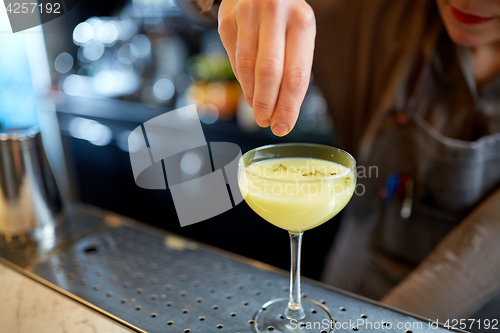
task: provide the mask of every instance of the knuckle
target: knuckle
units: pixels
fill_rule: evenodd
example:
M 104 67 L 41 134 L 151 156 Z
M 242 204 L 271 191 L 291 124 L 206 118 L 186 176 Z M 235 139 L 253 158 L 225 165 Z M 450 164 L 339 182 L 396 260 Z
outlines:
M 265 6 L 265 10 L 273 16 L 277 16 L 280 11 L 283 7 L 282 0 L 266 0 L 263 2 Z M 258 0 L 260 1 L 262 0 Z
M 254 5 L 255 1 L 251 0 L 240 0 L 238 4 L 238 8 L 239 14 L 243 14 L 244 15 L 249 13 L 254 10 Z
M 299 109 L 290 104 L 283 104 L 285 105 L 281 105 L 277 111 L 277 117 L 279 117 L 279 121 L 282 121 L 290 123 L 294 122 L 297 117 L 298 117 L 298 113 Z
M 228 16 L 224 16 L 220 18 L 219 17 L 218 29 L 218 33 L 222 36 L 228 33 L 232 27 L 231 20 Z
M 232 26 L 231 21 L 231 17 L 228 16 L 230 15 L 225 15 L 219 18 L 219 30 L 222 29 L 228 29 Z
M 294 116 L 297 112 L 298 110 L 290 104 L 285 104 L 281 106 L 279 112 L 283 115 L 288 116 L 286 117 Z
M 253 59 L 246 57 L 237 57 L 236 64 L 237 69 L 241 74 L 248 75 L 253 75 L 255 70 L 255 62 Z
M 292 13 L 293 17 L 293 23 L 303 29 L 307 29 L 315 25 L 315 17 L 314 12 L 310 6 L 306 4 L 303 6 L 299 7 L 295 7 Z
M 265 102 L 261 100 L 254 100 L 253 103 L 254 109 L 261 110 L 265 112 L 270 111 L 272 111 L 274 106 L 269 103 Z
M 308 71 L 302 68 L 296 68 L 291 70 L 288 74 L 285 79 L 285 83 L 293 92 L 297 92 L 301 90 L 308 83 L 309 75 Z
M 278 107 L 274 115 L 273 116 L 273 121 L 280 122 L 291 123 L 289 124 L 294 123 L 297 118 L 299 113 L 299 109 L 292 104 L 294 103 L 284 103 Z
M 261 78 L 268 79 L 274 79 L 278 78 L 281 74 L 282 69 L 282 65 L 276 60 L 272 59 L 268 59 L 266 60 L 262 60 L 259 64 L 258 68 L 257 73 Z

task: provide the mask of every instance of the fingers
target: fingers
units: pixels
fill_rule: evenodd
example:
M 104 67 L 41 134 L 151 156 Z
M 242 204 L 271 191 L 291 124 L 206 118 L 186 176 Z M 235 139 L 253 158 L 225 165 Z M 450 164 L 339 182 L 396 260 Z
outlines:
M 236 69 L 235 63 L 235 59 L 237 36 L 237 28 L 235 18 L 227 13 L 233 8 L 229 8 L 221 5 L 218 16 L 218 32 L 221 38 L 221 40 L 230 60 L 231 66 L 236 77 L 238 80 L 238 75 Z
M 262 127 L 266 127 L 270 125 L 270 121 L 277 101 L 283 73 L 285 46 L 286 22 L 285 12 L 280 8 L 281 4 L 277 1 L 265 1 L 260 8 L 259 15 L 260 20 L 259 25 L 259 32 L 258 51 L 255 68 L 255 79 L 253 99 L 253 104 L 254 116 L 258 125 Z
M 295 125 L 309 82 L 314 48 L 315 28 L 314 14 L 310 6 L 303 0 L 289 0 L 285 2 L 280 0 L 224 0 L 219 11 L 219 32 L 236 77 L 241 85 L 248 104 L 253 107 L 257 124 L 262 127 L 270 126 L 274 134 L 280 136 L 286 135 Z
M 257 21 L 257 13 L 255 1 L 246 1 L 240 1 L 239 4 L 237 19 L 238 25 L 235 62 L 236 70 L 238 73 L 238 81 L 239 81 L 246 99 L 249 105 L 253 107 L 254 84 L 255 68 L 258 46 L 258 35 L 259 31 Z
M 314 13 L 306 7 L 294 8 L 290 16 L 286 36 L 286 44 L 284 72 L 278 99 L 271 121 L 271 128 L 274 134 L 278 136 L 283 136 L 289 133 L 296 123 L 302 103 L 308 88 L 313 58 L 315 34 L 315 24 Z

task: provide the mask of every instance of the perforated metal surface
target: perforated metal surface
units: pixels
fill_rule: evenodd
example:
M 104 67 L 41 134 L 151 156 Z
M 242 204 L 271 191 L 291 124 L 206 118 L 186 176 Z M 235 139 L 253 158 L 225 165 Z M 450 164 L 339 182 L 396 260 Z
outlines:
M 270 270 L 267 265 L 234 257 L 180 237 L 145 227 L 132 221 L 102 214 L 100 227 L 95 225 L 92 232 L 76 241 L 55 249 L 48 254 L 34 259 L 25 268 L 43 279 L 96 306 L 103 312 L 111 314 L 144 331 L 156 332 L 254 332 L 252 319 L 263 303 L 274 297 L 286 297 L 288 293 L 288 278 L 285 272 Z M 430 329 L 427 321 L 388 309 L 375 303 L 362 300 L 307 280 L 302 285 L 304 296 L 319 301 L 328 307 L 338 322 L 355 322 L 360 318 L 373 322 L 391 322 L 393 328 L 383 327 L 374 331 L 384 330 L 403 333 L 408 330 L 395 328 L 396 322 L 407 323 L 423 322 L 422 329 L 410 329 L 414 332 L 442 332 L 444 328 Z M 10 249 L 15 245 L 0 240 L 0 256 L 5 259 L 8 253 L 12 262 L 12 253 L 19 253 Z M 90 221 L 96 218 L 95 212 L 92 216 L 80 210 L 75 210 L 81 224 L 87 215 Z M 336 332 L 370 331 L 363 327 L 354 328 L 355 324 L 346 329 L 339 328 Z M 306 308 L 314 319 L 315 314 Z

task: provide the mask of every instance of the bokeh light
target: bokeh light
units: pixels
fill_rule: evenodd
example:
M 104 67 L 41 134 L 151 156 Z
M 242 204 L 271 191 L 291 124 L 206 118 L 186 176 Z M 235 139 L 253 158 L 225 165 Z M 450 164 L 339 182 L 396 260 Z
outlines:
M 96 40 L 93 40 L 83 46 L 83 56 L 90 61 L 95 61 L 101 58 L 104 53 L 105 49 L 104 45 L 100 42 Z
M 78 75 L 73 74 L 66 77 L 63 82 L 63 90 L 66 94 L 74 96 L 79 95 L 82 91 L 84 87 L 84 84 L 82 78 Z
M 136 46 L 132 44 L 128 43 L 126 43 L 120 47 L 117 53 L 117 55 L 118 59 L 124 63 L 132 63 L 136 61 L 138 57 L 139 52 Z
M 190 152 L 186 152 L 181 159 L 180 166 L 182 171 L 187 174 L 195 174 L 199 172 L 200 171 L 203 164 L 201 159 L 196 153 Z
M 116 42 L 119 36 L 119 33 L 118 26 L 111 22 L 107 22 L 101 26 L 98 32 L 98 40 L 107 46 L 112 45 Z
M 110 143 L 112 138 L 112 132 L 109 127 L 102 124 L 94 120 L 87 119 L 79 117 L 75 117 L 77 118 L 72 119 L 69 125 L 69 131 L 72 136 L 76 138 L 86 140 L 95 145 L 100 146 L 104 146 Z
M 162 78 L 158 80 L 154 83 L 153 90 L 154 96 L 163 101 L 167 101 L 169 100 L 174 96 L 175 92 L 175 87 L 172 81 L 166 78 Z
M 72 56 L 68 53 L 67 52 L 63 52 L 57 56 L 54 62 L 54 67 L 56 71 L 62 74 L 69 72 L 72 68 L 74 64 L 74 60 Z
M 199 117 L 202 122 L 206 124 L 212 124 L 216 122 L 219 116 L 219 111 L 216 106 L 215 106 L 211 104 L 205 104 L 200 107 L 199 112 Z
M 94 33 L 93 28 L 90 24 L 86 22 L 82 22 L 76 26 L 73 32 L 73 40 L 76 45 L 84 45 L 89 42 L 92 38 Z
M 131 43 L 133 45 L 137 48 L 138 52 L 138 57 L 143 58 L 148 56 L 151 52 L 151 43 L 149 39 L 146 35 L 140 34 L 132 38 Z

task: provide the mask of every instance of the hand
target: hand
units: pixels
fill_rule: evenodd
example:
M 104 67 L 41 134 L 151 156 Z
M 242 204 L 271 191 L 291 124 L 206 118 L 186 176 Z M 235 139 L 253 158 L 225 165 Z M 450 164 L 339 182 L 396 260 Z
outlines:
M 228 54 L 235 75 L 242 87 L 246 100 L 253 109 L 257 124 L 262 127 L 270 126 L 275 135 L 282 136 L 288 134 L 295 124 L 299 113 L 300 107 L 306 93 L 309 83 L 313 57 L 316 29 L 313 9 L 303 0 L 223 0 L 220 6 L 218 18 L 221 40 Z

